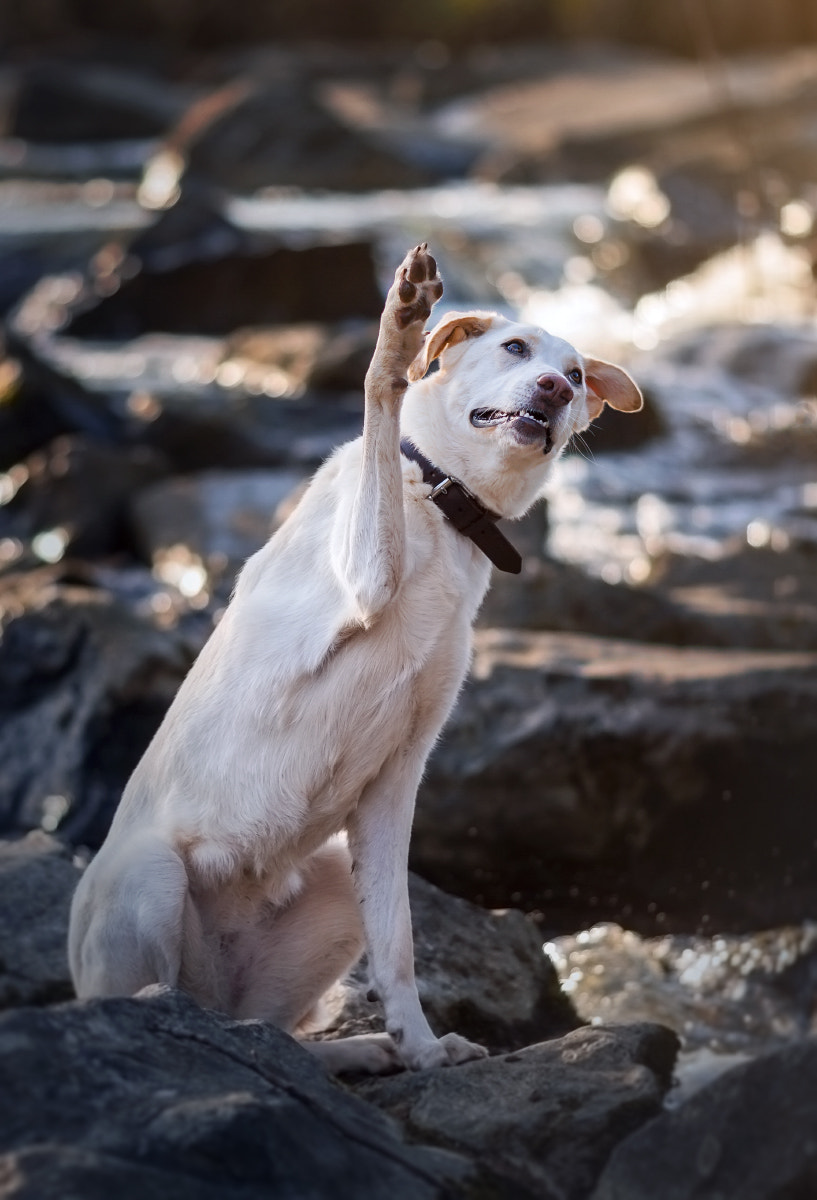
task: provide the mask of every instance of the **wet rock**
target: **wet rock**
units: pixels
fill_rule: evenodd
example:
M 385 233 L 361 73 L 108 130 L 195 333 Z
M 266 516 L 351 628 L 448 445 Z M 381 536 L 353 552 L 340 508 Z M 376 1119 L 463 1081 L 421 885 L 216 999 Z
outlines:
M 813 1097 L 817 1079 L 817 1041 L 811 1038 L 732 1069 L 671 1112 L 665 1112 L 624 1141 L 613 1154 L 592 1194 L 592 1200 L 654 1200 L 658 1178 L 662 1200 L 699 1200 L 741 1196 L 741 1200 L 777 1200 L 782 1197 L 811 1196 L 817 1187 L 817 1139 L 814 1134 Z
M 243 326 L 284 324 L 302 321 L 337 321 L 352 317 L 379 317 L 383 299 L 377 281 L 371 246 L 365 242 L 340 242 L 298 247 L 250 244 L 222 221 L 219 234 L 206 259 L 191 257 L 198 252 L 197 237 L 187 249 L 183 230 L 176 230 L 169 254 L 163 246 L 154 247 L 155 233 L 131 244 L 129 255 L 106 273 L 103 297 L 70 320 L 64 332 L 79 338 L 127 339 L 148 331 L 221 336 Z
M 236 364 L 245 372 L 255 372 L 261 379 L 270 368 L 280 373 L 288 394 L 299 394 L 306 390 L 317 391 L 362 391 L 377 339 L 378 326 L 376 322 L 351 321 L 335 326 L 310 324 L 238 331 L 229 337 L 225 350 L 225 361 Z
M 388 1119 L 326 1078 L 319 1064 L 289 1037 L 263 1022 L 236 1022 L 199 1009 L 181 993 L 153 987 L 134 999 L 111 999 L 44 1009 L 22 1009 L 0 1017 L 0 1054 L 5 1085 L 0 1096 L 0 1160 L 7 1196 L 47 1199 L 75 1194 L 207 1198 L 334 1196 L 424 1200 L 462 1195 L 475 1173 L 463 1157 L 403 1142 Z
M 478 632 L 473 676 L 430 763 L 420 794 L 412 847 L 414 868 L 433 880 L 444 879 L 460 893 L 497 905 L 512 896 L 544 909 L 549 925 L 572 921 L 597 906 L 637 927 L 680 918 L 693 922 L 738 923 L 742 928 L 795 921 L 813 904 L 813 859 L 817 830 L 809 820 L 814 763 L 811 718 L 817 690 L 817 660 L 813 654 L 681 649 L 572 636 L 486 630 Z
M 522 576 L 512 577 L 496 572 L 479 615 L 479 626 L 584 633 L 610 637 L 637 637 L 639 641 L 675 644 L 723 644 L 716 631 L 664 595 L 656 591 L 611 584 L 590 575 L 581 568 L 541 554 L 530 553 L 524 557 Z M 506 529 L 514 545 L 521 545 L 514 525 Z
M 4 136 L 51 144 L 156 138 L 164 132 L 179 113 L 184 101 L 170 81 L 151 78 L 149 73 L 129 69 L 121 62 L 114 68 L 100 62 L 76 62 L 39 60 L 30 64 L 19 73 L 12 103 L 8 106 Z
M 18 841 L 0 842 L 0 1009 L 25 1005 L 39 1005 L 64 1001 L 73 997 L 66 952 L 69 904 L 80 874 L 65 846 L 49 835 L 37 831 Z
M 495 1052 L 515 1049 L 576 1027 L 579 1021 L 560 987 L 550 960 L 544 954 L 537 928 L 517 909 L 490 912 L 444 892 L 413 874 L 409 882 L 418 988 L 426 1015 L 438 1036 L 453 1031 L 480 1042 Z M 319 1035 L 333 1037 L 384 1029 L 381 1004 L 367 999 L 368 985 L 364 961 L 356 970 L 342 997 L 342 1003 Z
M 100 343 L 40 334 L 17 342 L 27 380 L 34 384 L 61 428 L 77 432 L 97 442 L 130 445 L 162 454 L 170 472 L 291 464 L 317 465 L 340 443 L 358 434 L 362 425 L 362 394 L 356 393 L 295 395 L 290 392 L 291 379 L 280 367 L 233 357 L 223 339 L 156 333 L 129 340 Z M 32 329 L 55 318 L 54 281 L 46 281 L 31 294 L 18 317 Z
M 11 470 L 8 476 L 8 492 L 15 491 L 0 512 L 0 535 L 29 543 L 39 535 L 51 533 L 58 538 L 60 552 L 85 557 L 107 555 L 121 549 L 125 538 L 125 511 L 131 492 L 163 475 L 167 467 L 161 456 L 146 447 L 117 448 L 74 437 L 61 437 Z
M 643 393 L 644 405 L 638 413 L 622 413 L 606 405 L 599 416 L 579 440 L 580 447 L 587 446 L 593 455 L 610 451 L 629 451 L 667 433 L 667 425 L 658 406 L 649 391 L 645 389 Z
M 180 546 L 204 564 L 211 579 L 223 579 L 231 588 L 234 576 L 245 560 L 265 543 L 278 526 L 288 510 L 290 499 L 304 481 L 305 474 L 286 470 L 270 471 L 210 472 L 174 478 L 141 490 L 130 508 L 135 544 L 148 561 L 158 565 Z
M 31 386 L 24 378 L 18 361 L 11 357 L 0 361 L 0 471 L 6 471 L 53 438 L 66 430 L 66 425 L 48 403 L 43 391 Z
M 173 197 L 173 190 L 205 184 L 230 192 L 250 192 L 266 187 L 324 188 L 345 192 L 387 187 L 412 187 L 428 181 L 428 174 L 383 146 L 361 129 L 353 129 L 324 104 L 314 82 L 291 64 L 279 62 L 277 75 L 265 72 L 263 81 L 245 77 L 201 97 L 180 117 L 147 167 L 142 192 L 150 193 L 154 206 Z
M 817 525 L 812 511 L 781 524 L 780 533 L 792 542 L 798 533 L 809 542 L 777 550 L 740 546 L 714 560 L 687 554 L 663 554 L 653 562 L 650 586 L 638 587 L 607 583 L 578 566 L 539 554 L 518 537 L 515 526 L 508 526 L 509 537 L 526 552 L 521 575 L 512 577 L 496 572 L 478 617 L 479 626 L 579 633 L 673 645 L 789 650 L 817 650 L 817 592 L 812 571 Z
M 468 1063 L 454 1070 L 427 1071 L 360 1084 L 357 1092 L 399 1119 L 411 1137 L 430 1140 L 473 1157 L 497 1184 L 501 1195 L 564 1197 L 577 1200 L 587 1195 L 611 1151 L 628 1132 L 639 1128 L 660 1110 L 662 1098 L 668 1087 L 677 1048 L 676 1035 L 657 1025 L 637 1025 L 574 1030 L 565 1037 L 498 1058 Z
M 714 560 L 687 555 L 665 555 L 655 563 L 654 586 L 682 615 L 682 627 L 691 621 L 694 634 L 687 639 L 695 644 L 715 644 L 774 649 L 817 650 L 817 580 L 813 571 L 817 536 L 817 523 L 813 510 L 805 510 L 799 518 L 796 513 L 767 525 L 760 521 L 757 536 L 766 538 L 766 545 L 753 547 L 744 543 Z
M 170 596 L 171 589 L 149 579 L 137 595 L 120 594 L 70 577 L 70 567 L 4 577 L 0 594 L 2 617 L 0 645 L 0 826 L 5 833 L 41 827 L 60 831 L 67 839 L 96 846 L 104 835 L 127 778 L 159 724 L 172 697 L 210 629 L 207 613 L 183 615 L 185 608 Z

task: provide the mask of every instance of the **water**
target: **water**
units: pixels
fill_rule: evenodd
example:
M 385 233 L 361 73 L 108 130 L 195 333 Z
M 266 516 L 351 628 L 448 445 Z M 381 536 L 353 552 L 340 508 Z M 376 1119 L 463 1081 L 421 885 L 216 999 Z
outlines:
M 602 923 L 575 935 L 555 938 L 544 947 L 581 1017 L 589 1022 L 656 1021 L 677 1031 L 682 1045 L 677 1086 L 669 1101 L 676 1103 L 719 1072 L 764 1051 L 817 1032 L 814 986 L 817 981 L 817 924 L 808 920 L 803 924 L 738 936 L 692 937 L 677 935 L 646 939 L 613 923 Z

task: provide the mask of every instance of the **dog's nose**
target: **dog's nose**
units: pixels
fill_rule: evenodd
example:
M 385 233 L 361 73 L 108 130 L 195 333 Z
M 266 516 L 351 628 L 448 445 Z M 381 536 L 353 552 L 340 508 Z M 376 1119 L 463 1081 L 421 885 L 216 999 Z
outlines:
M 571 402 L 574 396 L 574 391 L 568 380 L 558 372 L 541 374 L 536 381 L 536 387 L 541 399 L 555 406 L 564 406 Z

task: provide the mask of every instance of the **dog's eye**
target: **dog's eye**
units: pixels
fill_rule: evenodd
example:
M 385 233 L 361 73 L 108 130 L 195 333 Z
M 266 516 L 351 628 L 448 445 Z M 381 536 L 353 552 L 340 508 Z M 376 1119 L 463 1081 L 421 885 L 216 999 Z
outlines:
M 574 384 L 580 385 L 583 380 L 583 374 L 580 368 L 577 367 L 568 372 L 568 377 Z
M 527 348 L 525 342 L 520 339 L 513 339 L 504 344 L 504 347 L 509 353 L 517 355 L 524 355 Z

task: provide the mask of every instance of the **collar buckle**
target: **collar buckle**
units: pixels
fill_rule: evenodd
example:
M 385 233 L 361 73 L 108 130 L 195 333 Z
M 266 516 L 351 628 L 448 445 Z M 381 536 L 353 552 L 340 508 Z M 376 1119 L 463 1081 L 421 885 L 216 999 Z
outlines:
M 451 477 L 446 477 L 435 485 L 430 493 L 428 494 L 427 499 L 433 501 L 439 494 L 445 494 L 454 481 Z

